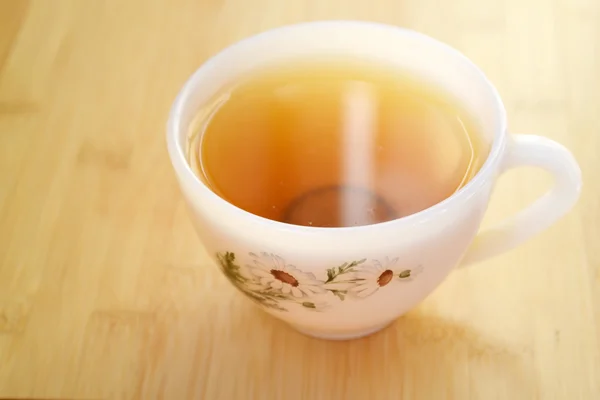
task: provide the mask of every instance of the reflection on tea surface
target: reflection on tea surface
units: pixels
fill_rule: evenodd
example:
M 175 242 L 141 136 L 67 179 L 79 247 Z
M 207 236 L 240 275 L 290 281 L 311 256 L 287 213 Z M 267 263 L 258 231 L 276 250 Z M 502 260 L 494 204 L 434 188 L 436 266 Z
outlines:
M 488 150 L 470 117 L 456 100 L 440 89 L 409 73 L 373 63 L 344 60 L 307 60 L 255 71 L 242 77 L 202 111 L 206 117 L 191 141 L 191 162 L 197 172 L 214 192 L 229 202 L 249 212 L 273 220 L 306 226 L 331 227 L 367 225 L 399 218 L 428 208 L 451 195 L 475 175 L 486 157 Z

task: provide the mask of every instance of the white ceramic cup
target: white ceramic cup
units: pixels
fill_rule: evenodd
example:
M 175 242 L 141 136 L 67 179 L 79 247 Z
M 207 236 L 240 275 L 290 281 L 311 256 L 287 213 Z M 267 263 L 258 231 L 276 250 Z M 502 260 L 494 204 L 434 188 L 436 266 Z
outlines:
M 462 54 L 446 45 L 414 31 L 372 23 L 345 21 L 325 21 L 278 28 L 241 41 L 224 50 L 201 66 L 185 84 L 174 103 L 168 123 L 168 149 L 181 189 L 190 209 L 193 222 L 206 249 L 213 256 L 226 276 L 237 288 L 268 312 L 307 334 L 330 339 L 345 339 L 363 336 L 381 329 L 428 296 L 456 266 L 475 262 L 508 250 L 548 227 L 575 205 L 581 189 L 581 171 L 571 153 L 558 143 L 540 136 L 508 134 L 504 107 L 495 89 L 480 70 Z M 491 148 L 488 158 L 476 176 L 465 186 L 450 197 L 421 212 L 385 223 L 350 228 L 317 228 L 291 225 L 262 218 L 234 206 L 213 193 L 191 169 L 186 157 L 188 135 L 197 112 L 227 85 L 249 70 L 288 59 L 311 57 L 320 55 L 346 55 L 386 63 L 403 71 L 412 71 L 454 94 L 475 118 Z M 506 170 L 520 166 L 538 166 L 550 172 L 555 178 L 554 187 L 536 202 L 491 230 L 478 231 L 497 177 Z

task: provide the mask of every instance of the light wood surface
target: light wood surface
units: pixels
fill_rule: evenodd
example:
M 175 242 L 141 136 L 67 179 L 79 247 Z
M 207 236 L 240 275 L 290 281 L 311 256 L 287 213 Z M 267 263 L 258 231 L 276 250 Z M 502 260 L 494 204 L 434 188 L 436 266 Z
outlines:
M 289 399 L 600 399 L 600 72 L 600 0 L 162 0 L 0 0 L 0 397 L 103 399 Z M 327 342 L 305 337 L 258 310 L 231 287 L 207 258 L 190 224 L 165 150 L 165 124 L 169 106 L 186 78 L 211 55 L 235 41 L 268 28 L 310 19 L 368 19 L 413 28 L 453 45 L 478 63 L 502 93 L 514 133 L 535 133 L 558 140 L 573 150 L 584 172 L 584 192 L 577 208 L 553 227 L 521 247 L 470 269 L 457 271 L 425 302 L 387 329 L 369 338 L 348 342 Z M 510 172 L 500 180 L 486 219 L 486 225 L 522 208 L 549 186 L 549 178 L 540 171 L 524 169 Z

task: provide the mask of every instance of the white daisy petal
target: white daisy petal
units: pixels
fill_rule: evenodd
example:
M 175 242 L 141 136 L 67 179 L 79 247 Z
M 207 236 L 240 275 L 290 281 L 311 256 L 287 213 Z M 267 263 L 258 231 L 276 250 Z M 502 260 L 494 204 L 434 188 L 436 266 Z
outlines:
M 259 264 L 255 263 L 254 265 L 249 265 L 249 269 L 250 268 L 254 270 L 256 270 L 263 271 L 269 273 L 271 269 L 266 266 Z
M 303 286 L 307 288 L 310 290 L 314 293 L 317 294 L 321 293 L 325 293 L 327 291 L 320 285 L 305 285 Z
M 313 283 L 317 281 L 315 277 L 312 273 L 302 273 L 294 271 L 293 273 L 294 277 L 298 280 L 299 283 L 305 283 L 309 284 Z
M 296 278 L 302 275 L 303 275 L 301 271 L 298 270 L 292 266 L 283 264 L 281 267 L 281 270 L 295 277 Z
M 307 277 L 306 278 L 313 280 L 317 280 L 316 279 L 315 275 L 311 272 L 307 272 L 309 273 L 305 273 L 303 274 Z
M 364 282 L 360 284 L 359 284 L 349 289 L 350 291 L 355 292 L 359 292 L 372 287 L 378 288 L 378 284 L 375 282 Z
M 291 291 L 291 287 L 290 285 L 286 283 L 282 283 L 282 287 L 281 289 L 282 293 L 287 294 L 289 294 Z
M 356 296 L 363 298 L 365 298 L 371 295 L 376 292 L 379 288 L 379 287 L 375 285 L 357 293 L 356 292 Z
M 256 291 L 263 290 L 265 287 L 266 286 L 259 283 L 247 283 L 246 286 L 249 290 L 254 290 Z
M 256 276 L 262 278 L 272 277 L 272 275 L 268 272 L 262 269 L 258 268 L 252 268 L 251 266 L 250 271 Z
M 292 295 L 295 297 L 299 298 L 303 296 L 302 293 L 298 287 L 292 287 L 291 290 Z
M 274 255 L 273 258 L 274 266 L 275 264 L 278 268 L 276 269 L 286 270 L 286 264 L 284 260 L 280 256 Z
M 315 294 L 310 288 L 305 286 L 300 285 L 299 284 L 298 289 L 307 296 L 311 296 Z
M 284 259 L 280 259 L 280 264 L 283 266 L 290 272 L 298 273 L 302 273 L 301 271 L 297 269 L 294 265 L 290 264 L 286 264 L 283 260 Z
M 270 279 L 269 277 L 265 277 L 260 279 L 261 284 L 267 286 L 274 279 L 271 275 Z
M 298 288 L 308 295 L 325 293 L 324 292 L 326 291 L 322 287 L 313 285 L 299 285 Z
M 354 276 L 359 279 L 363 279 L 367 280 L 376 279 L 379 277 L 380 273 L 376 273 L 371 271 L 362 271 L 354 273 Z
M 280 281 L 276 279 L 275 279 L 270 283 L 270 287 L 274 289 L 281 289 L 283 285 L 284 284 Z
M 324 288 L 330 290 L 347 290 L 355 286 L 357 284 L 353 282 L 349 282 L 345 281 L 347 282 L 342 282 L 328 283 L 324 285 Z

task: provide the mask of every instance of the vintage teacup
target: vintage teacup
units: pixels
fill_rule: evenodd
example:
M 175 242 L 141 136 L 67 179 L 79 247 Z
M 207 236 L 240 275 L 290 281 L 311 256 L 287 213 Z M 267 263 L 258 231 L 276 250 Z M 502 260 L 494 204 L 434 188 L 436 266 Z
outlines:
M 544 137 L 508 134 L 504 107 L 495 89 L 478 68 L 459 52 L 431 38 L 406 29 L 365 22 L 333 21 L 301 24 L 275 29 L 244 40 L 226 49 L 201 66 L 186 83 L 174 103 L 168 123 L 168 149 L 183 194 L 189 206 L 192 219 L 203 244 L 232 284 L 266 311 L 307 334 L 328 339 L 343 339 L 359 337 L 379 330 L 413 307 L 431 293 L 459 263 L 465 265 L 509 250 L 549 226 L 574 206 L 580 193 L 581 172 L 571 153 L 561 145 Z M 421 212 L 385 223 L 349 228 L 317 228 L 291 225 L 266 219 L 239 209 L 213 193 L 191 169 L 186 156 L 188 135 L 199 109 L 226 85 L 248 70 L 290 57 L 328 55 L 332 54 L 360 56 L 367 60 L 383 61 L 402 69 L 417 71 L 456 96 L 481 125 L 483 136 L 492 144 L 489 156 L 476 176 L 465 186 L 450 197 Z M 494 229 L 477 233 L 497 177 L 508 169 L 526 165 L 542 167 L 555 177 L 554 188 L 530 206 Z

